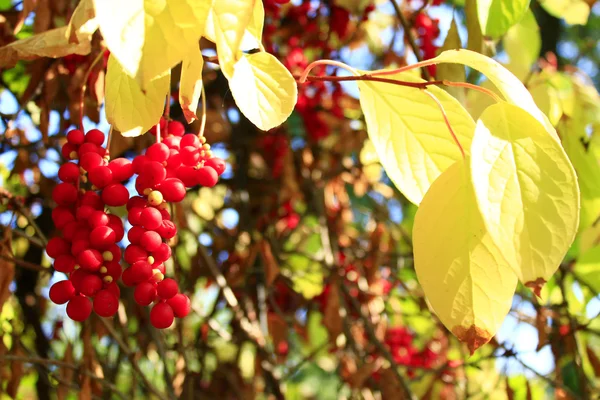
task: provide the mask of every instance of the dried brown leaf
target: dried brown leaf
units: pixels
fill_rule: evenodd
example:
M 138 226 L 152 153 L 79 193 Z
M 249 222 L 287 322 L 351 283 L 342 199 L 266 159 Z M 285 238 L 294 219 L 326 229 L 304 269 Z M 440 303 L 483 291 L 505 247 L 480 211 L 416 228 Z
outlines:
M 389 367 L 381 371 L 380 385 L 381 387 L 382 398 L 385 399 L 403 400 L 405 397 L 403 394 L 401 383 L 397 379 L 394 373 Z
M 11 237 L 12 233 L 10 227 L 5 227 L 4 229 L 2 241 L 0 243 L 0 253 L 3 257 L 0 261 L 0 312 L 2 309 L 4 304 L 10 295 L 9 286 L 13 279 L 14 279 L 15 269 L 14 263 L 5 260 L 5 258 L 13 259 Z
M 362 388 L 367 380 L 373 375 L 373 373 L 380 369 L 383 363 L 383 359 L 378 358 L 373 361 L 366 363 L 359 368 L 350 376 L 346 380 L 351 388 Z
M 9 68 L 13 66 L 20 60 L 33 60 L 42 57 L 58 58 L 73 54 L 87 55 L 91 49 L 89 41 L 83 41 L 78 44 L 70 44 L 65 36 L 67 27 L 53 29 L 27 38 L 19 40 L 0 48 L 0 68 Z
M 81 0 L 74 11 L 66 30 L 66 36 L 68 39 L 69 43 L 77 44 L 83 41 L 89 41 L 94 32 L 98 29 L 98 23 L 95 18 L 95 14 L 93 2 L 92 0 Z
M 340 313 L 340 295 L 339 288 L 335 284 L 330 287 L 325 304 L 326 304 L 323 315 L 323 323 L 329 333 L 330 342 L 334 343 L 343 330 L 343 322 Z

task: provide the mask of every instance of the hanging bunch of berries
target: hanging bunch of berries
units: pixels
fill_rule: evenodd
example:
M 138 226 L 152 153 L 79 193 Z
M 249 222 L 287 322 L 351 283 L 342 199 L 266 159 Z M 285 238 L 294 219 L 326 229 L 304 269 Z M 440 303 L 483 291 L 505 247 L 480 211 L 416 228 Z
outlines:
M 169 328 L 175 317 L 182 318 L 190 312 L 190 299 L 180 292 L 176 281 L 165 277 L 165 262 L 172 256 L 168 241 L 176 236 L 177 229 L 168 210 L 170 203 L 181 202 L 185 197 L 187 188 L 198 186 L 214 187 L 225 168 L 225 162 L 213 155 L 203 135 L 185 134 L 184 125 L 176 121 L 168 123 L 163 119 L 151 131 L 158 139 L 145 153 L 134 158 L 133 162 L 121 157 L 111 161 L 103 145 L 105 137 L 102 132 L 94 129 L 84 135 L 80 130 L 69 131 L 62 153 L 68 161 L 59 169 L 59 177 L 63 183 L 56 186 L 52 197 L 58 206 L 53 212 L 54 223 L 63 235 L 49 240 L 47 252 L 55 260 L 53 268 L 68 275 L 68 280 L 55 283 L 50 290 L 50 299 L 57 304 L 67 304 L 67 314 L 73 320 L 82 321 L 88 318 L 93 308 L 98 316 L 109 317 L 117 312 L 120 292 L 117 282 L 121 277 L 126 286 L 135 287 L 134 296 L 136 302 L 143 306 L 153 305 L 150 315 L 152 325 L 160 329 Z M 127 233 L 130 243 L 123 254 L 124 261 L 129 265 L 122 273 L 120 242 L 125 233 L 121 219 L 105 211 L 106 206 L 125 206 L 127 210 L 127 217 L 132 227 Z M 132 198 L 123 183 L 134 176 L 137 195 Z
M 58 177 L 62 182 L 55 187 L 52 196 L 58 206 L 52 212 L 53 221 L 61 235 L 50 239 L 47 246 L 47 254 L 54 259 L 54 269 L 67 274 L 68 279 L 54 284 L 49 291 L 50 299 L 57 304 L 67 304 L 67 315 L 75 321 L 83 321 L 90 316 L 92 309 L 100 316 L 107 317 L 114 315 L 117 311 L 120 292 L 117 282 L 121 275 L 121 250 L 117 244 L 124 237 L 124 228 L 122 219 L 105 211 L 106 206 L 121 206 L 126 204 L 129 197 L 128 191 L 122 182 L 128 180 L 133 174 L 131 163 L 126 159 L 120 158 L 109 162 L 106 148 L 102 147 L 105 137 L 101 131 L 93 129 L 84 134 L 81 130 L 75 129 L 67 133 L 67 141 L 62 148 L 62 153 L 68 161 L 59 168 Z

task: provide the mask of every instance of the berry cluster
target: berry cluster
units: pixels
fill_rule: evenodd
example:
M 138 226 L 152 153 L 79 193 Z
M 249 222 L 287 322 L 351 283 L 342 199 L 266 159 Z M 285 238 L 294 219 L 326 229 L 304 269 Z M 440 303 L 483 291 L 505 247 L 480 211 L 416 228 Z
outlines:
M 153 130 L 155 136 L 160 129 L 160 136 L 164 138 L 163 142 L 158 142 L 149 147 L 144 155 L 137 156 L 132 163 L 133 171 L 137 174 L 135 186 L 139 196 L 132 197 L 127 203 L 128 219 L 132 226 L 128 233 L 129 244 L 124 253 L 124 260 L 130 265 L 123 273 L 123 283 L 128 286 L 135 287 L 134 296 L 136 302 L 144 307 L 154 303 L 150 316 L 150 321 L 155 328 L 164 329 L 171 325 L 175 317 L 182 318 L 190 312 L 190 299 L 180 292 L 176 281 L 170 278 L 165 278 L 165 262 L 171 257 L 171 249 L 167 242 L 177 234 L 177 229 L 168 210 L 168 202 L 177 203 L 184 199 L 187 188 L 199 185 L 213 187 L 225 169 L 224 160 L 212 157 L 209 145 L 205 143 L 205 138 L 194 134 L 186 134 L 183 125 L 177 122 L 166 123 L 161 120 L 160 126 Z
M 413 337 L 412 333 L 402 326 L 390 327 L 386 330 L 385 340 L 385 345 L 389 348 L 395 362 L 399 364 L 419 368 L 432 368 L 439 360 L 439 354 L 435 352 L 428 346 L 419 351 L 413 344 Z M 411 378 L 414 374 L 414 371 L 410 370 L 407 372 Z
M 414 26 L 417 32 L 421 49 L 423 53 L 423 59 L 430 59 L 436 57 L 438 48 L 433 42 L 440 34 L 439 23 L 439 19 L 433 19 L 423 12 L 419 12 L 414 19 Z M 436 73 L 436 65 L 432 65 L 428 67 L 429 73 L 434 77 Z
M 54 259 L 54 269 L 68 275 L 68 279 L 54 284 L 49 291 L 50 299 L 57 304 L 67 304 L 67 315 L 75 321 L 83 321 L 90 316 L 92 309 L 100 316 L 107 317 L 114 315 L 117 311 L 120 292 L 117 282 L 121 275 L 121 251 L 117 244 L 124 236 L 123 222 L 120 218 L 105 211 L 106 206 L 124 206 L 129 198 L 128 190 L 120 183 L 132 177 L 133 172 L 131 164 L 127 159 L 120 158 L 109 162 L 106 149 L 102 147 L 105 137 L 101 131 L 93 129 L 84 134 L 81 130 L 72 130 L 67 135 L 67 141 L 62 148 L 62 153 L 67 160 L 73 160 L 62 165 L 57 175 L 62 182 L 55 187 L 52 197 L 58 206 L 52 212 L 53 222 L 62 235 L 50 239 L 47 246 L 47 254 Z

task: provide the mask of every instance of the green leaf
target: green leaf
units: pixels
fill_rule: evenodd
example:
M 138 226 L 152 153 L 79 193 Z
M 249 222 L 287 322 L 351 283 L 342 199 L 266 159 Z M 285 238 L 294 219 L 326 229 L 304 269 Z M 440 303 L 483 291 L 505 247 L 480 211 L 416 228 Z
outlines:
M 111 53 L 123 67 L 124 71 L 136 80 L 141 88 L 145 90 L 154 78 L 162 76 L 181 61 L 193 45 L 197 44 L 204 31 L 204 27 L 210 6 L 210 0 L 187 0 L 171 1 L 149 0 L 94 0 L 96 16 L 103 37 Z
M 541 47 L 541 36 L 539 31 L 539 27 L 533 14 L 530 10 L 526 10 L 526 13 L 520 22 L 511 27 L 503 37 L 503 45 L 506 52 L 510 59 L 511 67 L 522 70 L 522 74 L 518 75 L 523 78 L 528 74 L 532 66 L 538 59 Z M 527 37 L 527 41 L 522 39 Z
M 583 253 L 576 262 L 574 270 L 578 278 L 593 289 L 596 293 L 600 292 L 600 274 L 597 272 L 600 271 L 600 246 L 596 246 Z
M 440 175 L 426 194 L 416 214 L 413 231 L 414 263 L 418 279 L 432 308 L 446 327 L 461 341 L 466 343 L 472 353 L 492 338 L 510 309 L 517 282 L 517 277 L 487 231 L 477 205 L 470 178 L 468 159 L 458 161 Z
M 107 120 L 112 125 L 125 137 L 135 137 L 143 134 L 158 122 L 163 112 L 166 98 L 169 91 L 170 79 L 169 71 L 162 76 L 149 82 L 144 94 L 136 81 L 126 73 L 121 65 L 111 54 L 108 61 L 106 80 L 105 104 Z
M 501 249 L 522 282 L 539 293 L 542 286 L 554 273 L 574 240 L 579 220 L 579 191 L 575 172 L 560 143 L 553 139 L 539 122 L 521 108 L 505 103 L 499 103 L 488 108 L 481 116 L 477 124 L 471 150 L 471 172 L 478 206 L 482 213 L 486 227 L 497 246 Z
M 466 25 L 468 36 L 467 48 L 472 51 L 480 53 L 483 51 L 484 47 L 483 40 L 483 36 L 481 26 L 479 22 L 477 6 L 477 0 L 466 0 L 465 5 Z
M 441 111 L 433 100 L 420 89 L 380 82 L 359 81 L 360 103 L 365 117 L 369 137 L 373 143 L 384 169 L 397 188 L 413 203 L 419 204 L 433 181 L 455 161 L 461 158 L 461 153 L 448 130 Z M 457 100 L 442 89 L 432 86 L 427 89 L 440 101 L 463 148 L 468 152 L 474 128 L 474 122 L 468 113 Z M 386 78 L 412 82 L 424 82 L 423 80 L 406 73 L 397 73 Z
M 266 131 L 280 125 L 287 120 L 294 108 L 297 100 L 297 86 L 295 80 L 289 71 L 271 54 L 264 52 L 260 52 L 249 55 L 245 55 L 233 66 L 233 74 L 229 81 L 231 91 L 234 99 L 241 112 L 260 129 Z
M 509 28 L 522 19 L 529 7 L 530 0 L 477 0 L 477 8 L 479 21 L 484 35 L 494 38 L 499 38 L 507 32 Z
M 584 0 L 544 0 L 540 2 L 541 6 L 550 14 L 558 18 L 564 19 L 567 24 L 573 25 L 577 24 L 581 25 L 585 25 L 588 20 L 590 12 L 590 6 Z

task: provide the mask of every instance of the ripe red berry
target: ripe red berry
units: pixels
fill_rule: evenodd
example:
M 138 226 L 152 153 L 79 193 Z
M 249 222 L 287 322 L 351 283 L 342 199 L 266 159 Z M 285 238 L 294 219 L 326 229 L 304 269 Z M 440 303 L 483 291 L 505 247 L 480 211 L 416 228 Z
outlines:
M 108 225 L 109 221 L 109 217 L 108 216 L 104 211 L 94 210 L 88 218 L 88 223 L 90 227 L 97 227 L 104 226 Z
M 94 271 L 98 270 L 102 264 L 104 260 L 101 254 L 98 250 L 92 249 L 88 249 L 81 252 L 77 257 L 78 264 L 85 270 Z
M 88 205 L 82 205 L 76 209 L 76 216 L 79 221 L 87 221 L 89 218 L 96 210 L 92 207 Z
M 183 294 L 179 293 L 172 297 L 167 302 L 171 307 L 173 311 L 175 316 L 179 318 L 182 318 L 188 315 L 191 309 L 191 303 L 189 297 Z
M 115 241 L 116 242 L 118 242 L 122 240 L 124 236 L 124 229 L 123 222 L 119 216 L 113 214 L 109 214 L 108 216 L 109 220 L 108 226 L 114 231 L 116 236 Z
M 155 328 L 160 329 L 165 329 L 171 326 L 174 320 L 174 313 L 172 307 L 166 303 L 162 302 L 155 305 L 152 309 L 150 313 L 150 319 L 151 323 Z
M 64 280 L 55 283 L 50 287 L 49 296 L 51 301 L 56 304 L 64 304 L 71 300 L 75 294 L 75 289 L 72 284 L 69 280 Z
M 161 134 L 161 137 L 163 137 L 167 135 L 166 129 L 167 121 L 163 118 L 165 117 L 161 117 L 158 124 L 153 126 L 148 132 L 155 136 L 156 136 L 157 132 L 157 125 L 159 125 Z
M 58 237 L 54 237 L 48 241 L 46 249 L 47 254 L 52 258 L 56 259 L 58 257 L 62 255 L 70 254 L 70 244 L 65 239 Z
M 226 164 L 225 161 L 219 158 L 213 158 L 206 160 L 204 165 L 210 167 L 211 167 L 216 171 L 219 176 L 222 175 L 226 168 Z
M 78 159 L 77 145 L 70 143 L 65 143 L 61 149 L 61 153 L 64 158 L 68 160 Z
M 104 276 L 108 276 L 112 277 L 113 281 L 116 281 L 121 277 L 122 273 L 122 268 L 118 261 L 110 261 L 105 263 L 103 267 L 101 267 L 100 271 Z
M 82 238 L 77 239 L 76 237 L 71 246 L 71 254 L 76 257 L 77 257 L 84 251 L 90 248 L 90 244 L 88 240 L 83 238 Z
M 100 189 L 101 189 L 113 182 L 113 174 L 111 169 L 107 166 L 102 165 L 91 169 L 88 174 L 89 181 L 95 186 Z
M 167 220 L 163 220 L 160 227 L 155 231 L 164 239 L 169 239 L 173 238 L 176 234 L 177 233 L 177 229 L 175 225 L 172 221 Z
M 102 199 L 104 203 L 110 206 L 122 206 L 126 204 L 129 198 L 129 193 L 126 187 L 118 183 L 108 185 L 102 192 Z
M 186 187 L 193 187 L 197 185 L 196 173 L 196 169 L 190 166 L 183 165 L 178 168 L 176 172 L 176 176 L 183 182 Z
M 144 170 L 145 166 L 145 164 L 149 161 L 146 156 L 142 155 L 141 155 L 134 157 L 132 164 L 133 171 L 137 174 L 139 174 Z
M 120 247 L 116 244 L 113 244 L 105 251 L 102 253 L 104 261 L 120 261 L 121 257 L 121 251 Z
M 81 205 L 88 205 L 95 209 L 96 210 L 104 210 L 105 205 L 101 198 L 96 192 L 92 191 L 87 191 L 82 197 L 81 201 Z
M 114 230 L 108 226 L 98 226 L 91 231 L 89 239 L 91 246 L 97 249 L 103 250 L 106 249 L 116 242 L 116 235 Z
M 158 249 L 153 252 L 152 253 L 153 258 L 154 256 L 155 262 L 161 263 L 167 261 L 171 256 L 171 248 L 165 243 L 161 243 L 161 244 Z
M 142 235 L 146 230 L 140 226 L 133 226 L 128 232 L 127 237 L 128 235 L 128 240 L 133 244 L 139 244 L 140 239 Z
M 54 189 L 52 195 L 53 200 L 60 206 L 67 206 L 76 202 L 78 193 L 76 187 L 69 183 L 59 183 Z
M 68 143 L 75 145 L 80 145 L 84 143 L 84 135 L 82 131 L 78 129 L 74 129 L 70 131 L 66 135 Z
M 162 193 L 164 201 L 173 202 L 178 202 L 182 201 L 185 197 L 186 193 L 186 188 L 184 184 L 180 179 L 176 178 L 167 178 L 161 183 L 156 188 Z
M 185 127 L 184 126 L 181 122 L 177 121 L 170 121 L 168 125 L 167 130 L 168 134 L 180 137 L 184 135 L 185 131 Z
M 89 171 L 94 168 L 103 165 L 103 159 L 96 151 L 91 151 L 80 155 L 80 160 L 79 164 L 85 171 Z
M 134 293 L 134 298 L 137 304 L 144 306 L 151 304 L 155 300 L 157 296 L 157 292 L 156 285 L 152 283 L 148 282 L 142 282 L 136 286 Z
M 80 322 L 86 320 L 90 316 L 92 309 L 92 305 L 89 299 L 85 297 L 81 296 L 74 296 L 69 302 L 67 306 L 67 314 L 72 320 Z
M 159 210 L 153 207 L 149 207 L 141 211 L 140 218 L 143 227 L 149 230 L 154 230 L 160 227 L 163 218 Z
M 54 269 L 59 272 L 68 273 L 72 272 L 76 264 L 76 260 L 72 255 L 68 254 L 64 254 L 57 257 L 54 263 Z
M 166 177 L 166 169 L 162 164 L 155 161 L 149 161 L 144 165 L 144 169 L 139 174 L 138 179 L 146 183 L 146 187 L 152 188 L 163 181 Z
M 193 146 L 185 146 L 180 149 L 180 154 L 183 164 L 190 166 L 196 166 L 200 159 L 200 154 L 198 148 Z
M 125 158 L 118 158 L 109 162 L 108 166 L 111 170 L 113 174 L 113 182 L 121 182 L 127 180 L 132 177 L 134 172 L 132 162 Z
M 162 142 L 166 145 L 171 149 L 179 150 L 180 148 L 181 137 L 173 136 L 169 137 L 168 137 Z
M 98 291 L 102 289 L 103 284 L 102 279 L 98 276 L 94 274 L 89 274 L 82 278 L 78 290 L 83 294 L 89 297 L 93 297 Z
M 77 269 L 72 272 L 69 276 L 69 280 L 72 282 L 73 286 L 77 292 L 80 290 L 82 281 L 86 276 L 90 275 L 90 273 L 86 271 L 81 269 Z
M 110 317 L 116 314 L 118 310 L 119 303 L 118 298 L 113 291 L 105 289 L 98 292 L 94 298 L 93 307 L 94 311 L 101 317 Z
M 138 207 L 134 207 L 129 210 L 128 215 L 128 221 L 134 226 L 142 225 L 142 220 L 141 215 L 144 209 L 145 208 Z
M 124 258 L 127 263 L 132 264 L 138 261 L 146 260 L 149 254 L 141 247 L 133 244 L 126 247 L 124 254 Z
M 61 206 L 52 209 L 52 219 L 56 228 L 62 229 L 70 222 L 74 221 L 75 217 L 69 208 Z
M 197 135 L 193 134 L 186 134 L 181 138 L 180 147 L 183 148 L 187 146 L 190 146 L 194 148 L 198 148 L 201 146 L 200 141 Z
M 155 143 L 148 148 L 145 155 L 149 160 L 154 161 L 161 163 L 167 160 L 169 156 L 169 148 L 166 144 L 162 143 Z
M 129 199 L 127 203 L 127 209 L 128 211 L 132 209 L 133 208 L 145 208 L 147 204 L 147 202 L 145 198 L 140 196 L 134 196 Z
M 134 277 L 135 279 L 133 272 L 131 268 L 128 268 L 123 271 L 122 276 L 121 278 L 124 285 L 129 287 L 137 285 L 136 284 Z
M 170 150 L 170 154 L 168 159 L 167 160 L 167 166 L 166 164 L 167 172 L 167 177 L 169 173 L 169 172 L 173 172 L 181 166 L 183 161 L 181 156 L 177 150 Z
M 117 283 L 113 281 L 113 282 L 107 285 L 106 285 L 104 290 L 107 290 L 114 294 L 117 299 L 120 298 L 120 289 Z
M 92 143 L 98 146 L 102 146 L 104 142 L 105 136 L 103 132 L 97 129 L 92 129 L 86 133 L 85 138 L 85 142 L 88 143 Z
M 199 185 L 207 187 L 214 187 L 218 181 L 218 175 L 215 169 L 209 166 L 204 166 L 196 171 L 196 181 Z
M 177 282 L 173 279 L 169 278 L 165 278 L 164 280 L 157 284 L 157 293 L 161 298 L 166 300 L 171 298 L 176 295 L 179 291 Z
M 154 251 L 158 249 L 162 242 L 162 238 L 157 232 L 153 231 L 146 231 L 141 235 L 139 243 L 146 251 L 150 252 Z
M 132 276 L 135 283 L 140 283 L 146 281 L 152 277 L 152 268 L 150 264 L 146 261 L 141 260 L 132 264 L 130 268 L 132 271 Z
M 80 175 L 80 171 L 78 166 L 74 163 L 69 162 L 64 164 L 59 168 L 58 175 L 59 179 L 64 182 L 75 184 L 79 179 Z

